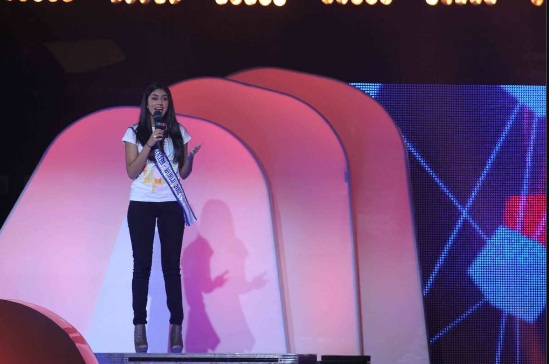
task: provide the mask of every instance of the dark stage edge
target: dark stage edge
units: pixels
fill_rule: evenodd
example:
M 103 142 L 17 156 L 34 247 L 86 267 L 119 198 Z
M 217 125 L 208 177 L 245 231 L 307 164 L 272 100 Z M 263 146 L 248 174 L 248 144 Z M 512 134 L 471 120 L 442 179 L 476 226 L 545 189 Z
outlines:
M 347 356 L 327 355 L 319 357 L 315 354 L 143 354 L 121 353 L 95 353 L 96 358 L 100 364 L 108 364 L 139 363 L 143 364 L 152 363 L 188 363 L 212 364 L 219 363 L 248 363 L 269 364 L 273 363 L 288 364 L 317 364 L 321 363 L 332 364 L 370 364 L 370 356 Z

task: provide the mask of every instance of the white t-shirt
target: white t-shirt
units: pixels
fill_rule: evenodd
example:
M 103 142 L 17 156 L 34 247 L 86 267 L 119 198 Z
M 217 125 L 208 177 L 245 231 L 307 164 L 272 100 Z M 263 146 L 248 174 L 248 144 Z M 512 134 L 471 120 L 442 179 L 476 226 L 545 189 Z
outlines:
M 147 164 L 141 174 L 131 183 L 130 192 L 130 201 L 156 202 L 177 201 L 169 186 L 158 171 L 153 161 L 147 160 Z M 164 150 L 172 166 L 175 173 L 179 178 L 179 169 L 178 162 L 173 160 L 174 150 L 171 138 L 164 139 Z M 135 132 L 137 128 L 136 124 L 128 127 L 122 139 L 122 142 L 128 142 L 137 145 L 139 153 L 144 148 L 137 140 L 137 136 Z M 183 143 L 186 144 L 192 139 L 183 126 L 179 125 L 182 136 Z

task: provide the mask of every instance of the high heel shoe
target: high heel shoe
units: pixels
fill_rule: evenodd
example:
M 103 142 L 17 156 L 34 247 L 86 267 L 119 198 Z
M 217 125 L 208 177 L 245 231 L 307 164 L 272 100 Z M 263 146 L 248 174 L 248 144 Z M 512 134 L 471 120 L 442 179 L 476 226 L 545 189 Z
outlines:
M 170 352 L 173 353 L 181 353 L 183 348 L 182 333 L 182 325 L 173 325 L 173 323 L 170 327 L 169 342 L 170 340 Z
M 148 345 L 146 333 L 146 325 L 144 324 L 136 324 L 134 330 L 134 339 L 135 349 L 136 353 L 146 353 L 148 350 Z

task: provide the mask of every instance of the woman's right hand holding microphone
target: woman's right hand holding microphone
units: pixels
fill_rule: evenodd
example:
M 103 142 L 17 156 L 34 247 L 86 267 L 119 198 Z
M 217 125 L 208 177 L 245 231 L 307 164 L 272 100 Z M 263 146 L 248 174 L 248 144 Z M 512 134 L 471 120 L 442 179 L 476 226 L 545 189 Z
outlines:
M 164 137 L 164 130 L 156 128 L 152 133 L 147 143 L 150 148 L 152 148 L 156 145 L 158 141 L 161 141 Z

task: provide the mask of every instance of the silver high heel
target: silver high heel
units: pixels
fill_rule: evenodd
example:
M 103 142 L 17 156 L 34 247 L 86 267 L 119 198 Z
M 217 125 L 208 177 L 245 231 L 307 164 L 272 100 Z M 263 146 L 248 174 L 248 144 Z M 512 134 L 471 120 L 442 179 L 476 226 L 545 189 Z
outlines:
M 170 340 L 170 352 L 173 353 L 181 353 L 183 348 L 182 333 L 182 325 L 173 325 L 173 323 L 170 327 L 169 342 Z
M 136 353 L 146 353 L 148 350 L 148 345 L 146 333 L 146 325 L 144 324 L 136 324 L 134 330 L 134 339 L 135 349 Z

